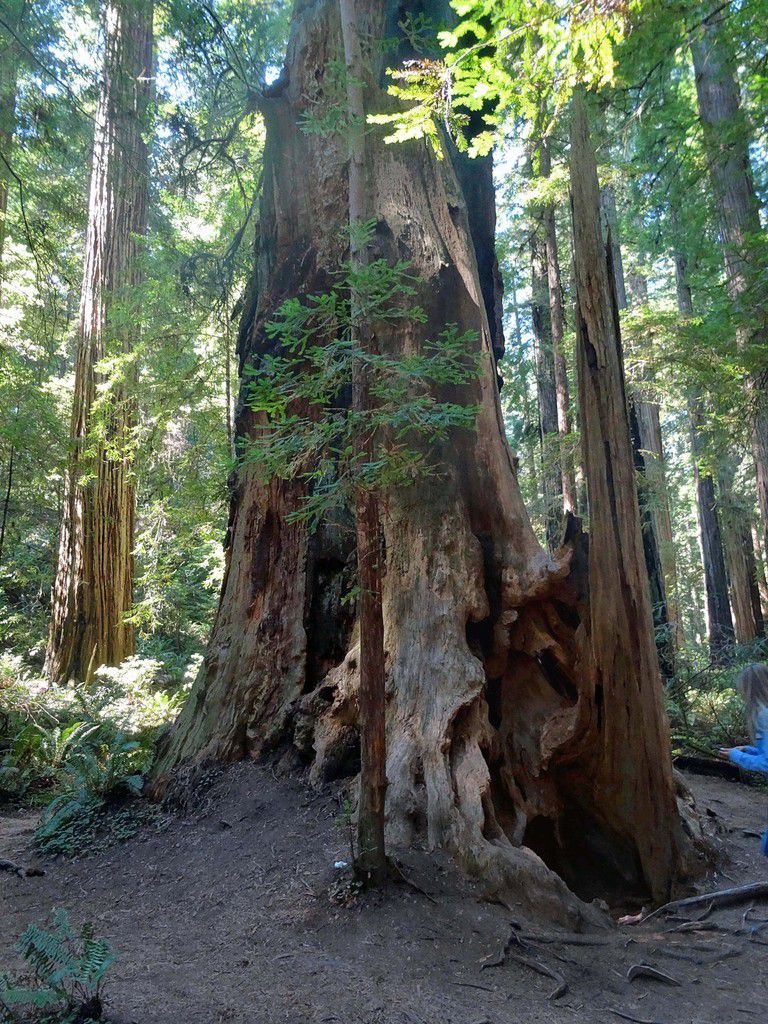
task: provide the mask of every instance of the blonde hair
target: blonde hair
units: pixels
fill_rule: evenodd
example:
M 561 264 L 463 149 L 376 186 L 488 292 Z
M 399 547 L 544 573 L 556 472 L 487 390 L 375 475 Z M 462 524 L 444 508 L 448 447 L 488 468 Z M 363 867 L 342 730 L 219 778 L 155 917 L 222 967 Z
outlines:
M 736 688 L 743 698 L 745 703 L 747 720 L 751 736 L 754 741 L 758 727 L 758 719 L 762 711 L 768 707 L 768 665 L 764 663 L 756 663 L 747 666 L 741 671 L 736 681 Z

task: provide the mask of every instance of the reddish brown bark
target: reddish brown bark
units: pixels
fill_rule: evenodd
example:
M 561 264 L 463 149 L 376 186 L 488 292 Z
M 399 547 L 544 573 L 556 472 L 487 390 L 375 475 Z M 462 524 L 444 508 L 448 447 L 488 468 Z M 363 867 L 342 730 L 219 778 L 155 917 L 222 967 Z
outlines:
M 359 487 L 355 502 L 357 563 L 360 591 L 358 616 L 360 636 L 359 693 L 361 764 L 358 810 L 358 870 L 366 881 L 380 885 L 385 881 L 387 872 L 385 843 L 386 746 L 384 632 L 382 605 L 382 580 L 380 514 L 378 492 L 374 489 Z M 348 175 L 348 194 L 350 238 L 350 263 L 353 274 L 361 275 L 368 264 L 368 245 L 360 239 L 360 233 L 371 214 L 367 177 L 365 131 L 365 82 L 367 77 L 361 44 L 355 0 L 339 0 L 343 44 L 347 76 L 346 81 L 350 161 Z M 353 370 L 352 387 L 352 409 L 363 416 L 372 407 L 368 370 L 358 360 Z M 373 350 L 371 327 L 365 323 L 361 302 L 353 289 L 351 300 L 351 341 L 365 351 Z M 374 439 L 367 433 L 357 441 L 358 457 L 369 462 L 375 457 Z
M 757 571 L 750 526 L 750 515 L 734 491 L 737 466 L 735 459 L 728 458 L 721 465 L 718 472 L 719 504 L 722 535 L 730 588 L 731 603 L 736 640 L 740 643 L 747 644 L 764 635 L 765 631 L 757 579 Z
M 656 895 L 661 895 L 675 871 L 685 844 L 675 813 L 674 787 L 669 759 L 657 753 L 668 749 L 669 735 L 664 713 L 634 475 L 634 461 L 629 431 L 618 315 L 600 230 L 600 198 L 594 151 L 581 92 L 574 96 L 571 138 L 571 176 L 575 275 L 577 298 L 576 318 L 581 426 L 590 511 L 590 649 L 595 671 L 595 689 L 602 702 L 605 725 L 601 746 L 595 757 L 593 785 L 606 787 L 627 833 L 633 835 L 644 870 Z M 646 822 L 641 835 L 634 833 L 636 821 Z
M 627 295 L 626 286 L 618 225 L 618 215 L 614 190 L 612 185 L 604 185 L 600 191 L 600 211 L 603 237 L 608 241 L 616 301 L 619 310 L 626 309 L 629 305 Z
M 557 420 L 560 443 L 559 457 L 561 473 L 561 493 L 564 513 L 576 513 L 577 503 L 574 461 L 566 440 L 571 432 L 569 383 L 566 362 L 563 348 L 565 333 L 565 318 L 554 204 L 546 204 L 542 214 L 545 242 L 553 367 L 556 394 Z M 551 159 L 549 142 L 545 138 L 539 148 L 540 174 L 546 179 L 551 175 Z
M 642 410 L 630 395 L 628 412 L 641 520 L 644 555 L 660 666 L 665 676 L 670 677 L 675 673 L 675 635 L 670 629 L 670 621 L 667 585 L 662 554 L 662 545 L 655 513 L 657 503 L 650 482 L 654 474 L 654 449 L 645 445 L 656 445 L 655 421 L 658 417 L 658 411 Z M 618 217 L 613 186 L 607 185 L 600 188 L 600 212 L 601 234 L 605 246 L 614 303 L 618 312 L 629 307 L 619 234 Z M 596 119 L 600 136 L 604 142 L 608 134 L 604 116 L 601 111 Z M 659 425 L 658 443 L 661 444 Z
M 513 459 L 504 437 L 488 304 L 482 289 L 470 224 L 473 215 L 450 160 L 438 160 L 427 144 L 386 145 L 372 132 L 366 143 L 370 203 L 378 222 L 372 245 L 386 260 L 408 258 L 426 320 L 376 329 L 376 345 L 387 354 L 412 352 L 450 323 L 475 333 L 470 348 L 481 358 L 482 376 L 464 386 L 462 398 L 478 406 L 476 430 L 440 448 L 441 476 L 386 491 L 382 516 L 386 561 L 382 592 L 386 668 L 387 844 L 445 848 L 490 891 L 513 892 L 529 909 L 578 925 L 597 914 L 569 891 L 564 879 L 586 897 L 609 876 L 620 889 L 664 895 L 689 865 L 674 797 L 656 673 L 641 679 L 625 666 L 638 658 L 638 627 L 631 623 L 621 645 L 608 624 L 616 620 L 616 579 L 622 579 L 623 556 L 609 540 L 595 583 L 598 612 L 588 613 L 583 540 L 572 525 L 566 546 L 553 559 L 537 543 L 521 500 Z M 308 763 L 316 781 L 355 771 L 360 735 L 360 609 L 353 623 L 343 599 L 351 536 L 328 521 L 313 535 L 290 515 L 303 495 L 298 481 L 260 484 L 247 465 L 239 473 L 232 500 L 225 585 L 205 664 L 174 729 L 163 743 L 154 775 L 154 793 L 182 786 L 204 766 L 291 745 Z M 348 218 L 349 167 L 346 139 L 303 132 L 305 114 L 334 101 L 327 68 L 342 53 L 337 0 L 296 4 L 285 73 L 262 101 L 267 133 L 258 271 L 258 305 L 242 322 L 241 359 L 256 366 L 272 344 L 265 327 L 284 298 L 323 290 L 345 256 L 341 229 Z M 399 4 L 387 1 L 385 15 L 357 5 L 361 39 L 370 40 L 373 66 L 370 106 L 388 109 L 379 41 L 397 34 Z M 260 426 L 242 403 L 237 428 L 243 441 Z M 386 52 L 387 64 L 413 55 L 402 38 L 399 52 Z M 599 651 L 610 633 L 612 662 L 608 666 Z
M 560 543 L 561 531 L 562 487 L 560 464 L 558 411 L 547 266 L 546 245 L 543 220 L 538 216 L 531 237 L 531 308 L 535 353 L 536 377 L 539 417 L 539 429 L 546 536 L 550 550 L 554 551 Z
M 104 379 L 96 365 L 106 357 L 118 357 L 130 352 L 133 331 L 117 325 L 110 312 L 116 303 L 127 302 L 140 279 L 138 240 L 146 228 L 148 161 L 144 137 L 152 67 L 152 0 L 105 0 L 102 11 L 105 43 L 101 87 L 96 117 L 71 429 L 72 450 L 68 469 L 57 573 L 52 596 L 52 618 L 46 661 L 47 676 L 58 681 L 87 678 L 102 664 L 118 664 L 134 650 L 133 628 L 124 620 L 132 605 L 134 497 L 130 449 L 134 412 L 129 379 L 109 386 L 106 409 L 94 420 L 97 396 Z

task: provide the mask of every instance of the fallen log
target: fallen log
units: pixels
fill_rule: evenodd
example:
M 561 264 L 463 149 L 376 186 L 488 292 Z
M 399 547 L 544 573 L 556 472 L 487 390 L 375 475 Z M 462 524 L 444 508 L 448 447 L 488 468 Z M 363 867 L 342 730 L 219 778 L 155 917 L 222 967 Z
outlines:
M 768 899 L 768 882 L 759 882 L 685 898 L 667 903 L 643 917 L 638 923 L 642 924 L 661 914 L 679 910 L 711 905 L 710 911 L 756 899 Z
M 730 781 L 741 782 L 747 785 L 753 785 L 754 781 L 750 773 L 745 773 L 736 765 L 728 761 L 697 755 L 680 754 L 673 759 L 674 768 L 706 776 L 719 777 Z

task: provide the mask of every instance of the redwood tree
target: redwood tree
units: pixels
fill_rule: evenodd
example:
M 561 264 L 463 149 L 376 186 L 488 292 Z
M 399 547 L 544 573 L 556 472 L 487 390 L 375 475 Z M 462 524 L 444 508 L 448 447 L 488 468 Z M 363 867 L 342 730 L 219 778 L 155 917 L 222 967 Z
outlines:
M 3 273 L 3 261 L 7 232 L 7 219 L 9 192 L 12 180 L 12 166 L 11 159 L 15 130 L 15 116 L 17 92 L 17 81 L 19 65 L 18 34 L 28 4 L 22 0 L 11 0 L 4 9 L 4 32 L 1 37 L 5 50 L 0 56 L 0 299 L 2 299 Z
M 658 548 L 663 578 L 667 619 L 669 627 L 669 654 L 673 663 L 675 646 L 683 643 L 677 588 L 677 567 L 666 474 L 666 460 L 661 422 L 661 409 L 659 403 L 646 397 L 634 396 L 631 400 L 635 411 L 644 466 L 644 478 L 641 485 L 645 490 L 641 506 L 646 505 L 645 511 Z M 634 272 L 629 275 L 629 290 L 633 309 L 640 310 L 648 305 L 648 290 L 647 279 L 642 273 Z
M 559 453 L 562 482 L 563 511 L 575 513 L 577 508 L 575 473 L 572 454 L 567 449 L 567 439 L 571 432 L 569 387 L 566 361 L 563 349 L 565 333 L 565 317 L 554 203 L 547 203 L 542 214 L 545 239 L 553 364 L 556 393 L 558 431 L 560 436 L 560 449 Z M 550 143 L 545 138 L 540 145 L 540 173 L 545 180 L 552 174 Z
M 636 836 L 638 854 L 655 891 L 661 892 L 674 872 L 682 839 L 676 824 L 670 758 L 650 754 L 669 748 L 669 734 L 660 698 L 661 686 L 643 549 L 640 514 L 636 490 L 617 303 L 611 277 L 612 260 L 605 253 L 600 228 L 600 198 L 595 157 L 582 92 L 575 91 L 571 137 L 571 177 L 576 298 L 576 329 L 583 456 L 590 508 L 589 578 L 590 582 L 589 636 L 597 689 L 604 701 L 605 743 L 595 757 L 594 782 L 613 794 L 627 830 L 636 819 L 646 821 L 646 832 Z
M 560 543 L 562 511 L 562 485 L 557 392 L 547 262 L 547 242 L 543 216 L 536 214 L 531 233 L 531 311 L 535 359 L 542 471 L 541 476 L 545 510 L 546 538 L 551 551 Z
M 585 391 L 594 536 L 589 557 L 594 571 L 587 587 L 583 541 L 573 526 L 567 545 L 552 558 L 537 543 L 521 500 L 513 458 L 505 441 L 492 347 L 499 326 L 478 269 L 494 262 L 476 253 L 477 221 L 490 222 L 477 197 L 493 195 L 490 187 L 462 189 L 454 165 L 421 140 L 388 146 L 372 132 L 366 144 L 366 169 L 376 226 L 372 247 L 379 257 L 408 260 L 425 322 L 406 322 L 376 333 L 381 351 L 397 354 L 415 350 L 451 323 L 474 333 L 484 371 L 462 396 L 478 407 L 476 431 L 442 448 L 440 485 L 428 478 L 386 492 L 382 514 L 386 566 L 382 594 L 387 681 L 387 841 L 446 848 L 492 890 L 513 890 L 528 907 L 577 925 L 593 912 L 567 886 L 585 894 L 607 875 L 662 899 L 690 863 L 675 796 L 643 567 L 626 420 L 614 349 L 609 379 L 600 375 Z M 303 496 L 300 480 L 262 482 L 245 462 L 233 488 L 222 599 L 204 665 L 180 717 L 158 754 L 153 787 L 155 794 L 186 784 L 207 764 L 260 755 L 292 742 L 317 780 L 357 771 L 360 635 L 342 595 L 354 536 L 325 522 L 312 534 L 306 522 L 291 516 Z M 305 131 L 306 119 L 340 102 L 333 67 L 343 52 L 337 0 L 298 1 L 294 11 L 285 72 L 259 100 L 267 130 L 255 308 L 245 315 L 239 336 L 242 366 L 257 365 L 273 344 L 266 327 L 285 298 L 322 290 L 344 256 L 349 167 L 346 138 Z M 392 110 L 384 67 L 415 56 L 402 35 L 397 53 L 380 45 L 401 33 L 398 2 L 358 6 L 372 82 L 369 109 Z M 594 461 L 605 445 L 614 449 L 627 525 L 618 537 L 611 521 L 616 493 L 606 494 Z M 260 425 L 243 402 L 237 424 L 242 444 Z M 599 338 L 588 335 L 601 354 L 612 335 L 610 313 Z M 490 174 L 487 160 L 461 176 Z M 598 303 L 607 301 L 603 277 Z
M 134 495 L 129 452 L 134 415 L 131 395 L 129 355 L 136 327 L 128 325 L 125 303 L 140 279 L 139 240 L 146 230 L 148 158 L 145 136 L 151 79 L 153 0 L 105 0 L 102 9 L 104 44 L 102 76 L 95 125 L 71 429 L 71 452 L 67 475 L 57 572 L 52 597 L 52 617 L 46 663 L 48 677 L 59 681 L 88 678 L 101 664 L 118 664 L 134 651 L 133 629 L 124 619 L 132 604 Z M 98 364 L 107 357 L 127 363 L 119 382 L 107 381 Z M 97 395 L 102 406 L 96 413 Z
M 729 650 L 734 640 L 734 630 L 729 597 L 721 530 L 717 510 L 714 479 L 710 468 L 702 464 L 705 453 L 702 432 L 704 417 L 704 403 L 698 391 L 689 395 L 688 406 L 700 547 L 705 580 L 707 629 L 711 657 L 714 662 L 720 663 L 727 659 Z M 677 305 L 679 314 L 686 320 L 692 320 L 694 313 L 693 299 L 688 277 L 686 256 L 679 250 L 674 253 Z
M 737 329 L 737 339 L 743 348 L 753 347 L 762 364 L 750 379 L 750 401 L 752 448 L 755 463 L 758 499 L 763 521 L 763 533 L 768 551 L 768 393 L 768 310 L 760 299 L 761 292 L 760 277 L 765 274 L 764 253 L 757 244 L 764 236 L 750 163 L 748 126 L 741 106 L 735 64 L 726 36 L 727 7 L 719 6 L 703 20 L 691 41 L 699 112 L 703 128 L 707 159 L 717 205 L 728 292 L 740 323 Z

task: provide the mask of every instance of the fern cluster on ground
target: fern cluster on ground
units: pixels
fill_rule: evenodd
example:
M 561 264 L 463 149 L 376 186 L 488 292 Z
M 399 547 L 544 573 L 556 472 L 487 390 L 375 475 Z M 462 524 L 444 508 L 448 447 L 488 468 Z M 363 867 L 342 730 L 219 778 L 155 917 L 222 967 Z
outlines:
M 132 835 L 140 820 L 152 815 L 147 806 L 134 803 L 142 790 L 144 774 L 150 765 L 157 731 L 174 718 L 190 682 L 194 663 L 185 680 L 171 682 L 162 674 L 160 663 L 133 657 L 118 668 L 103 668 L 90 686 L 50 687 L 42 680 L 26 675 L 15 660 L 6 660 L 0 688 L 0 803 L 44 806 L 36 837 L 38 848 L 47 854 L 70 853 L 97 840 L 110 841 Z
M 52 915 L 48 930 L 33 923 L 28 926 L 16 946 L 28 969 L 18 977 L 0 973 L 0 1011 L 4 1024 L 17 1024 L 34 1021 L 40 1024 L 86 1024 L 103 1019 L 103 980 L 115 958 L 108 944 L 102 939 L 96 938 L 91 923 L 85 923 L 78 933 L 73 930 L 66 912 L 58 909 Z

